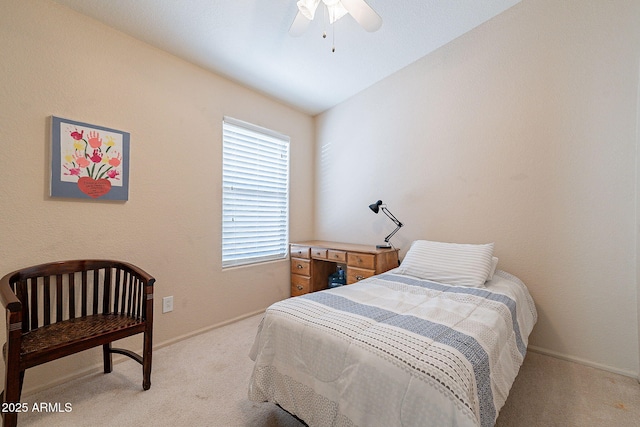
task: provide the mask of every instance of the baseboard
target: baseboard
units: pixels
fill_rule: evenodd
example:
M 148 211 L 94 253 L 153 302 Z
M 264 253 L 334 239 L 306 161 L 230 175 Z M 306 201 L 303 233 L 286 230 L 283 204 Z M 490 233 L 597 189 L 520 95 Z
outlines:
M 541 354 L 557 358 L 563 360 L 580 364 L 594 368 L 629 377 L 633 378 L 640 381 L 640 374 L 637 372 L 629 371 L 616 368 L 584 359 L 568 355 L 536 346 L 528 346 L 528 350 Z
M 216 324 L 187 333 L 163 342 L 153 347 L 155 351 L 155 349 L 159 349 L 176 343 L 184 340 L 213 330 L 245 319 L 265 312 L 266 308 L 265 308 L 230 319 L 224 321 Z
M 53 387 L 57 386 L 93 373 L 103 372 L 104 365 L 101 362 L 94 365 L 62 377 L 48 383 L 39 385 L 23 390 L 22 396 L 25 397 Z M 154 351 L 181 341 L 242 320 L 263 313 L 267 308 L 263 309 L 241 315 L 210 326 L 193 331 L 160 343 L 153 346 Z M 122 355 L 113 355 L 113 365 L 132 359 Z M 142 346 L 132 350 L 140 353 L 142 350 Z
M 77 372 L 75 372 L 45 384 L 39 384 L 33 387 L 24 389 L 21 394 L 22 398 L 32 395 L 44 390 L 57 386 L 94 373 L 103 372 L 104 364 L 96 364 L 96 365 L 89 367 Z M 114 356 L 113 361 L 114 365 L 120 361 L 120 358 L 130 359 L 125 356 Z M 26 370 L 26 375 L 28 375 L 30 371 Z

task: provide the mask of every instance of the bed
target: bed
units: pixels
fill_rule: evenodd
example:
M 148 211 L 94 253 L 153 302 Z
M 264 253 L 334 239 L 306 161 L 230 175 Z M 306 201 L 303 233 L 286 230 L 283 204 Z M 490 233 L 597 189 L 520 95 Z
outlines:
M 273 402 L 311 426 L 493 426 L 526 354 L 528 337 L 537 319 L 535 306 L 526 286 L 516 277 L 495 267 L 497 259 L 492 256 L 493 245 L 456 245 L 416 241 L 398 268 L 353 284 L 284 300 L 270 306 L 263 317 L 250 355 L 255 363 L 249 386 L 249 400 L 260 402 Z

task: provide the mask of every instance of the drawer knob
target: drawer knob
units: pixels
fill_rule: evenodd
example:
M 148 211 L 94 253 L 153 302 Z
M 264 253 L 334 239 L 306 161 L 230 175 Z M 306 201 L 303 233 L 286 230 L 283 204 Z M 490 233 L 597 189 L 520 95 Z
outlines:
M 297 285 L 297 289 L 299 290 L 303 290 L 303 287 L 301 285 Z
M 364 276 L 358 275 L 354 278 L 356 278 L 356 280 L 359 280 L 357 281 L 364 279 Z
M 302 269 L 304 267 L 300 264 L 298 264 L 297 267 L 298 269 Z

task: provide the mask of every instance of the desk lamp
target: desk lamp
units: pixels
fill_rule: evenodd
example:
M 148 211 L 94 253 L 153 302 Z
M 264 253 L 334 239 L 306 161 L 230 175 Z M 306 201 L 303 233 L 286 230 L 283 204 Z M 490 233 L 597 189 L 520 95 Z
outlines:
M 386 216 L 390 218 L 397 227 L 390 234 L 386 236 L 384 240 L 385 244 L 380 245 L 376 245 L 376 248 L 381 249 L 387 249 L 393 247 L 389 242 L 390 238 L 404 225 L 387 209 L 386 204 L 379 200 L 375 203 L 368 206 L 373 212 L 377 214 L 381 209 L 385 214 Z

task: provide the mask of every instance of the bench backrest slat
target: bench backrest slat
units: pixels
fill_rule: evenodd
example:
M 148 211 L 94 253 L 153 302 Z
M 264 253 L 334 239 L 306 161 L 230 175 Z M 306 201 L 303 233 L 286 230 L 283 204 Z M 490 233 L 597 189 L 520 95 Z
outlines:
M 23 301 L 28 313 L 30 301 L 28 297 L 28 284 L 26 280 L 23 280 L 17 283 L 16 292 L 17 298 Z M 30 316 L 25 316 L 22 323 L 26 323 L 26 328 L 29 328 Z
M 30 278 L 31 290 L 31 307 L 27 309 L 29 314 L 30 312 L 30 316 L 25 316 L 25 310 L 23 306 L 23 319 L 27 317 L 31 317 L 31 325 L 38 325 L 38 308 L 37 310 L 38 304 L 38 292 L 37 294 L 38 281 L 37 277 L 32 277 L 34 278 Z M 23 305 L 25 300 L 20 300 L 23 301 Z M 28 324 L 29 330 L 31 329 Z
M 82 271 L 81 275 L 82 277 L 82 290 L 81 311 L 81 316 L 84 316 L 83 317 L 87 315 L 87 271 Z
M 126 314 L 130 316 L 132 315 L 132 311 L 133 299 L 132 300 L 133 294 L 133 277 L 129 275 L 129 286 L 127 287 L 128 293 L 128 304 L 126 312 Z
M 44 276 L 44 285 L 43 289 L 44 303 L 44 316 L 43 320 L 45 325 L 49 325 L 51 322 L 51 301 L 50 280 L 50 276 L 46 275 L 48 276 Z
M 99 272 L 98 270 L 94 270 L 93 279 L 93 283 L 92 304 L 92 313 L 97 313 L 98 311 L 99 295 L 98 296 L 99 290 Z
M 63 275 L 59 274 L 55 276 L 56 284 L 56 322 L 62 321 L 62 315 L 63 295 L 62 276 Z
M 69 272 L 68 276 L 69 308 L 69 317 L 72 319 L 76 317 L 75 294 L 75 274 Z
M 110 285 L 112 282 L 112 276 L 111 278 L 112 269 L 106 269 L 104 279 L 105 286 L 103 287 L 104 293 L 102 300 L 103 302 L 102 312 L 105 313 L 109 312 L 109 306 L 112 286 Z
M 121 270 L 117 268 L 116 272 L 116 276 L 114 293 L 113 312 L 118 312 L 118 302 L 120 298 L 120 292 L 121 274 Z

